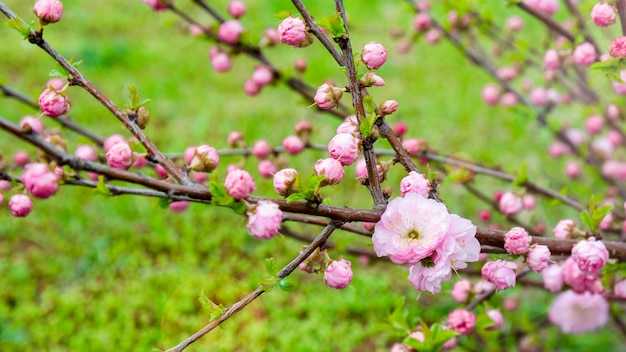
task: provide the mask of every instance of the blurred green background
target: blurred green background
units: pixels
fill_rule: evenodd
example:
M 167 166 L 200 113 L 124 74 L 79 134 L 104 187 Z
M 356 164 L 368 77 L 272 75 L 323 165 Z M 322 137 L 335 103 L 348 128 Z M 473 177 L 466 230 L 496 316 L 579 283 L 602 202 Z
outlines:
M 157 200 L 132 197 L 103 199 L 90 190 L 64 186 L 55 198 L 35 202 L 34 212 L 26 219 L 12 218 L 4 205 L 0 210 L 0 350 L 93 351 L 165 349 L 174 345 L 207 323 L 208 315 L 197 300 L 200 292 L 227 307 L 256 287 L 265 273 L 263 258 L 274 257 L 281 266 L 296 255 L 302 243 L 281 236 L 267 242 L 255 240 L 247 234 L 244 219 L 225 209 L 196 204 L 180 215 L 161 208 Z M 187 26 L 172 13 L 155 13 L 139 1 L 90 1 L 66 0 L 63 20 L 46 28 L 44 37 L 66 57 L 84 61 L 78 69 L 119 105 L 126 104 L 126 85 L 135 85 L 143 98 L 149 98 L 152 120 L 146 133 L 164 152 L 180 152 L 190 145 L 207 144 L 226 149 L 226 137 L 231 130 L 242 130 L 249 146 L 261 137 L 278 146 L 296 122 L 304 118 L 314 124 L 312 142 L 327 143 L 340 121 L 330 115 L 319 114 L 283 85 L 267 86 L 258 97 L 244 95 L 243 82 L 250 77 L 256 63 L 241 55 L 235 58 L 232 72 L 214 73 L 207 56 L 211 43 L 188 35 Z M 408 55 L 398 55 L 390 30 L 411 31 L 412 12 L 404 2 L 371 1 L 367 3 L 346 1 L 355 51 L 373 39 L 389 48 L 389 61 L 378 71 L 388 85 L 370 90 L 377 101 L 396 99 L 401 107 L 389 122 L 406 121 L 411 136 L 426 138 L 432 147 L 444 154 L 461 153 L 464 157 L 515 172 L 523 161 L 528 163 L 529 174 L 545 186 L 561 189 L 564 181 L 550 181 L 562 175 L 564 161 L 548 161 L 545 152 L 552 134 L 513 110 L 486 107 L 480 100 L 480 89 L 490 78 L 459 55 L 447 42 L 432 47 L 419 40 Z M 351 259 L 355 277 L 349 288 L 338 292 L 323 285 L 321 276 L 296 272 L 287 280 L 297 286 L 293 293 L 276 289 L 188 349 L 192 351 L 357 351 L 384 350 L 404 336 L 384 326 L 385 318 L 399 297 L 407 297 L 407 310 L 414 324 L 420 315 L 428 322 L 441 322 L 454 304 L 448 297 L 450 282 L 439 297 L 417 293 L 406 279 L 407 269 L 384 262 L 366 263 L 339 250 L 331 250 L 331 257 Z M 0 27 L 0 82 L 36 99 L 56 64 L 7 26 Z M 543 294 L 533 291 L 524 295 L 519 312 L 506 313 L 508 332 L 517 327 L 537 334 L 538 346 L 583 350 L 598 345 L 619 348 L 611 332 L 562 337 L 555 327 L 539 328 L 534 323 L 545 318 L 549 302 Z M 343 74 L 318 43 L 303 50 L 280 45 L 264 52 L 288 74 L 296 58 L 305 58 L 309 67 L 303 78 L 315 87 L 330 78 L 343 85 Z M 125 131 L 117 120 L 79 88 L 71 87 L 72 119 L 104 136 Z M 272 15 L 295 10 L 288 1 L 248 1 L 248 14 L 242 20 L 252 41 L 267 27 L 276 27 L 280 20 Z M 355 171 L 349 167 L 343 184 L 323 191 L 332 204 L 367 208 L 372 204 L 366 189 L 352 181 Z M 452 212 L 474 220 L 484 205 L 467 194 L 463 186 L 444 179 L 440 192 Z M 524 214 L 522 219 L 531 223 L 543 222 L 550 228 L 560 217 L 577 215 L 564 207 L 551 207 L 550 211 Z M 27 114 L 38 114 L 13 99 L 0 99 L 0 115 L 15 122 Z M 556 123 L 566 120 L 581 128 L 585 112 L 579 105 L 558 110 L 552 117 Z M 0 151 L 9 158 L 19 149 L 35 155 L 35 149 L 4 134 L 0 139 Z M 306 174 L 323 152 L 307 152 L 297 158 L 286 157 L 291 166 Z M 367 241 L 339 230 L 331 239 L 341 245 L 368 247 Z M 28 22 L 34 19 L 31 1 L 4 1 Z M 217 173 L 223 179 L 227 164 L 238 162 L 255 171 L 258 161 L 225 156 Z M 489 350 L 516 349 L 518 335 L 499 341 L 495 338 L 484 347 Z M 316 17 L 333 14 L 332 2 L 305 1 Z M 189 1 L 174 2 L 204 24 L 214 23 Z M 384 185 L 397 193 L 403 171 L 395 165 Z M 488 193 L 508 186 L 498 181 L 478 177 L 480 188 Z M 273 196 L 271 181 L 257 177 L 257 195 Z M 500 23 L 515 10 L 493 1 L 494 13 Z M 475 350 L 486 341 L 464 339 L 459 350 Z M 69 150 L 88 141 L 66 131 Z M 569 186 L 573 195 L 589 192 L 588 184 Z M 214 1 L 215 8 L 225 15 L 227 1 Z M 318 227 L 293 227 L 313 236 Z M 542 31 L 529 25 L 528 37 Z M 511 289 L 500 296 L 515 296 L 520 292 Z M 46 127 L 57 126 L 46 120 Z

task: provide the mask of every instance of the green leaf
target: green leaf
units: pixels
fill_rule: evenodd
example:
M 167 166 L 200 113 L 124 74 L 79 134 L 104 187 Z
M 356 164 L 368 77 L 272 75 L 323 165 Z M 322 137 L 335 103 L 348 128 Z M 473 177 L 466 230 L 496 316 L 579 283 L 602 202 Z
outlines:
M 601 222 L 602 219 L 612 211 L 613 207 L 614 206 L 608 205 L 604 206 L 594 209 L 592 216 L 593 219 Z
M 513 182 L 515 185 L 520 186 L 524 185 L 528 182 L 527 169 L 527 164 L 525 161 L 521 166 L 517 176 Z
M 593 220 L 590 214 L 586 211 L 582 211 L 580 215 L 580 218 L 583 224 L 593 232 L 594 231 L 593 226 Z
M 345 28 L 344 27 L 344 23 L 340 13 L 338 12 L 333 15 L 329 17 L 323 17 L 316 21 L 316 24 L 328 30 L 335 37 L 340 37 L 346 34 Z
M 168 205 L 172 202 L 169 199 L 165 198 L 159 198 L 158 203 L 159 208 L 164 209 L 166 209 L 170 206 Z
M 607 76 L 611 80 L 620 83 L 624 83 L 620 76 L 620 71 L 624 68 L 626 68 L 626 58 L 622 57 L 618 57 L 616 58 L 612 58 L 608 60 L 594 63 L 590 67 L 590 71 L 598 73 Z
M 269 257 L 271 258 L 267 258 L 264 260 L 266 271 L 268 274 L 273 275 L 276 273 L 276 269 L 275 258 L 273 257 Z
M 372 96 L 370 95 L 369 95 L 365 97 L 364 96 L 363 101 L 365 111 L 368 115 L 374 113 L 376 109 L 376 105 Z
M 204 290 L 202 290 L 199 296 L 199 301 L 204 308 L 210 311 L 210 321 L 213 321 L 219 318 L 225 311 L 224 305 L 215 303 L 204 294 Z
M 304 194 L 302 193 L 293 193 L 286 198 L 287 203 L 290 203 L 301 200 L 307 200 Z
M 360 124 L 360 132 L 365 139 L 371 135 L 373 126 L 375 121 L 376 121 L 377 117 L 375 114 L 372 114 L 371 117 L 363 119 Z
M 112 194 L 108 187 L 106 186 L 105 179 L 103 175 L 98 176 L 98 183 L 95 189 L 96 193 L 97 193 L 103 196 L 108 197 L 112 196 Z
M 137 141 L 133 142 L 130 142 L 129 145 L 131 148 L 133 152 L 141 154 L 141 153 L 145 153 L 147 151 L 145 147 L 141 142 Z
M 405 296 L 401 296 L 396 299 L 396 303 L 392 311 L 388 314 L 387 319 L 391 327 L 403 333 L 409 333 L 411 330 L 410 326 L 407 320 L 408 313 L 404 307 L 405 301 Z
M 135 109 L 138 104 L 139 106 L 139 95 L 135 86 L 131 85 L 128 85 L 127 88 L 129 92 L 129 97 L 130 107 L 131 109 Z
M 266 277 L 261 280 L 261 285 L 264 291 L 269 292 L 271 291 L 276 284 L 280 279 L 278 276 L 273 276 L 269 277 Z
M 12 19 L 11 19 L 6 22 L 5 25 L 16 30 L 27 40 L 30 35 L 31 31 L 31 27 L 24 24 L 21 18 L 17 17 Z

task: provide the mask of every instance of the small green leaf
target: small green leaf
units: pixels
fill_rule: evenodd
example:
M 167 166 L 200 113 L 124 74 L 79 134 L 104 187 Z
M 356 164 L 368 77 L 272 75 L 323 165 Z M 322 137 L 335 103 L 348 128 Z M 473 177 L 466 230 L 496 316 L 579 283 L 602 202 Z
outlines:
M 323 17 L 316 21 L 316 24 L 328 30 L 335 37 L 340 37 L 347 33 L 346 32 L 344 27 L 344 23 L 340 13 L 338 12 L 333 15 L 329 17 Z
M 128 84 L 127 88 L 129 92 L 129 96 L 130 108 L 132 109 L 136 109 L 136 108 L 139 104 L 139 95 L 135 86 L 129 85 Z
M 199 301 L 204 308 L 210 311 L 210 321 L 213 321 L 219 318 L 225 311 L 225 307 L 221 304 L 219 304 L 219 305 L 215 303 L 204 294 L 204 290 L 202 290 L 199 296 Z
M 171 203 L 169 199 L 165 198 L 159 198 L 158 203 L 159 207 L 162 209 L 166 209 L 168 208 L 170 203 Z
M 112 196 L 112 194 L 108 187 L 106 186 L 105 179 L 103 175 L 98 176 L 98 182 L 97 186 L 94 190 L 99 194 L 108 197 Z
M 6 22 L 5 25 L 16 30 L 26 39 L 30 36 L 31 30 L 30 26 L 26 26 L 23 22 L 19 17 L 18 17 L 11 19 Z
M 620 57 L 612 58 L 605 61 L 596 62 L 590 66 L 590 70 L 597 73 L 607 76 L 611 80 L 620 83 L 624 83 L 620 76 L 620 71 L 624 68 L 626 68 L 626 58 Z
M 137 141 L 135 142 L 130 142 L 129 144 L 133 152 L 141 154 L 141 153 L 145 153 L 147 151 L 145 147 L 141 142 Z
M 293 193 L 286 198 L 287 203 L 290 203 L 301 200 L 307 200 L 304 194 L 302 193 Z
M 262 279 L 261 281 L 261 285 L 264 291 L 269 292 L 271 291 L 276 284 L 280 279 L 278 276 L 270 276 L 272 277 L 267 277 Z
M 593 231 L 593 221 L 588 211 L 582 211 L 580 215 L 580 218 L 583 224 L 592 231 Z
M 600 221 L 613 210 L 613 206 L 609 205 L 606 206 L 604 206 L 594 209 L 594 210 L 592 214 L 592 218 L 595 220 Z
M 360 124 L 359 128 L 360 132 L 364 138 L 371 136 L 374 123 L 378 117 L 374 114 L 372 114 L 371 117 L 363 119 Z
M 370 95 L 369 95 L 365 97 L 364 96 L 363 101 L 365 111 L 368 115 L 374 113 L 376 109 L 376 105 L 372 96 Z
M 524 185 L 528 182 L 527 169 L 527 164 L 525 161 L 521 166 L 517 176 L 513 182 L 515 185 L 520 186 Z
M 267 258 L 264 260 L 266 271 L 268 274 L 273 275 L 276 273 L 276 269 L 275 258 L 273 257 L 269 257 L 271 258 Z

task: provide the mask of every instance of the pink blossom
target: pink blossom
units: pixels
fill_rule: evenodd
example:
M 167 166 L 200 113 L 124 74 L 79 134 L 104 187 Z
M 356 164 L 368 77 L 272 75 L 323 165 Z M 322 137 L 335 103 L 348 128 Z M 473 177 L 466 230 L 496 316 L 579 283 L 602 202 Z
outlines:
M 402 141 L 402 145 L 403 147 L 407 152 L 410 156 L 415 156 L 428 150 L 428 144 L 425 140 L 421 139 L 414 138 L 410 138 Z
M 300 120 L 302 121 L 297 122 L 294 127 L 294 130 L 298 136 L 307 135 L 311 133 L 313 129 L 313 127 L 311 123 L 305 120 Z
M 106 156 L 107 161 L 109 166 L 116 169 L 126 170 L 132 165 L 133 161 L 133 153 L 131 148 L 129 144 L 125 142 L 120 142 L 115 144 L 107 151 Z
M 531 238 L 526 230 L 520 227 L 514 227 L 505 234 L 505 238 L 504 247 L 506 251 L 512 254 L 524 254 L 527 252 L 532 239 Z
M 332 288 L 337 289 L 341 289 L 346 288 L 353 279 L 353 275 L 350 262 L 343 259 L 332 261 L 326 268 L 324 272 L 324 284 Z
M 274 176 L 273 183 L 275 191 L 278 195 L 287 196 L 293 192 L 297 187 L 296 181 L 297 181 L 298 174 L 297 170 L 290 168 L 286 168 L 288 169 L 283 169 L 275 173 Z
M 256 188 L 254 180 L 250 174 L 247 171 L 239 169 L 234 169 L 228 173 L 225 179 L 224 184 L 227 190 L 228 194 L 237 200 L 243 199 L 248 197 Z
M 507 18 L 506 23 L 507 28 L 508 28 L 512 31 L 518 31 L 522 29 L 524 25 L 524 22 L 522 18 L 518 16 L 511 16 Z
M 615 22 L 616 16 L 614 8 L 610 4 L 603 2 L 599 2 L 592 8 L 591 15 L 592 21 L 598 26 L 604 27 L 612 25 Z
M 416 193 L 421 196 L 427 198 L 429 194 L 430 188 L 430 180 L 426 179 L 423 174 L 412 171 L 401 180 L 400 189 L 403 197 L 408 193 Z
M 456 309 L 449 313 L 448 318 L 448 323 L 450 327 L 458 332 L 462 335 L 468 335 L 474 330 L 476 323 L 476 318 L 475 314 L 465 309 Z
M 10 189 L 11 189 L 12 185 L 10 184 L 12 183 L 7 180 L 4 180 L 0 179 L 0 191 L 6 191 Z
M 293 17 L 287 17 L 279 24 L 278 29 L 278 34 L 281 42 L 292 46 L 297 47 L 301 45 L 301 43 L 305 41 L 307 36 L 305 25 L 301 18 Z
M 535 244 L 530 247 L 526 260 L 527 264 L 531 270 L 538 273 L 541 272 L 548 267 L 551 255 L 549 248 L 547 246 Z
M 379 107 L 380 112 L 384 115 L 388 115 L 393 113 L 397 110 L 399 105 L 397 101 L 393 100 L 386 100 L 381 103 Z
M 535 208 L 536 204 L 536 200 L 534 196 L 532 195 L 525 195 L 522 197 L 522 201 L 524 209 L 531 210 Z
M 614 57 L 626 57 L 626 36 L 622 36 L 614 39 L 611 44 L 610 49 L 610 55 Z
M 623 279 L 621 280 L 615 284 L 614 288 L 614 292 L 615 296 L 622 299 L 626 299 L 626 279 Z
M 232 63 L 231 59 L 229 55 L 223 52 L 219 52 L 210 58 L 211 64 L 214 70 L 219 73 L 229 71 L 232 67 Z
M 33 10 L 35 14 L 40 20 L 42 24 L 46 24 L 58 22 L 62 16 L 63 10 L 63 5 L 60 1 L 54 0 L 37 0 L 34 5 Z
M 557 141 L 552 143 L 549 147 L 548 152 L 549 155 L 554 158 L 558 158 L 564 155 L 569 153 L 571 150 L 569 146 L 559 141 Z
M 598 274 L 608 260 L 609 254 L 607 249 L 602 241 L 588 240 L 581 240 L 572 249 L 572 257 L 576 262 L 582 271 L 588 274 Z
M 364 180 L 368 178 L 368 174 L 366 162 L 364 158 L 359 158 L 356 163 L 355 168 L 355 172 L 358 180 Z M 385 175 L 385 171 L 382 166 L 378 163 L 376 165 L 377 174 L 378 178 L 382 180 L 383 179 Z
M 616 94 L 621 95 L 626 95 L 626 83 L 620 83 L 613 81 L 611 83 Z M 620 73 L 620 77 L 622 81 L 626 82 L 626 70 L 621 70 Z M 622 38 L 626 38 L 626 37 L 622 37 Z
M 244 135 L 241 131 L 235 130 L 229 133 L 227 137 L 227 144 L 232 147 L 236 148 L 244 144 L 245 144 L 244 139 Z
M 44 163 L 34 163 L 26 165 L 26 166 L 22 175 L 22 182 L 25 188 L 36 198 L 45 199 L 50 197 L 58 191 L 58 182 L 57 177 L 50 169 L 49 165 Z
M 29 161 L 30 157 L 28 153 L 25 151 L 17 151 L 14 155 L 14 156 L 13 160 L 16 166 L 22 166 L 26 165 Z
M 548 94 L 547 90 L 543 87 L 535 87 L 530 93 L 530 100 L 533 105 L 538 106 L 542 106 L 547 105 L 549 101 L 548 98 Z
M 191 36 L 201 36 L 205 35 L 205 30 L 202 26 L 194 24 L 193 24 L 188 27 L 188 31 Z
M 506 215 L 515 215 L 523 210 L 523 205 L 522 198 L 516 195 L 510 191 L 506 191 L 502 196 L 499 202 L 499 208 L 502 213 Z
M 314 167 L 315 174 L 319 176 L 324 175 L 325 177 L 324 182 L 329 185 L 335 185 L 339 183 L 342 179 L 345 172 L 340 162 L 334 159 L 330 158 L 324 159 L 319 159 L 316 163 Z
M 546 51 L 546 52 L 543 59 L 545 68 L 549 70 L 555 70 L 559 68 L 560 64 L 558 51 L 554 49 L 550 49 Z
M 497 70 L 497 77 L 503 80 L 510 81 L 516 78 L 518 74 L 518 70 L 514 67 L 508 66 L 507 67 L 503 67 Z
M 493 324 L 487 327 L 486 326 L 486 330 L 492 331 L 501 329 L 504 323 L 504 319 L 503 315 L 499 310 L 495 309 L 490 309 L 486 311 L 487 316 L 493 321 Z
M 606 117 L 611 120 L 616 120 L 620 119 L 621 115 L 621 112 L 619 107 L 618 107 L 614 104 L 609 104 L 606 109 Z
M 552 15 L 558 11 L 558 0 L 524 0 L 523 3 L 533 9 L 541 13 L 548 15 Z
M 580 165 L 575 161 L 571 160 L 566 163 L 565 170 L 566 175 L 570 178 L 575 179 L 581 176 L 582 172 Z
M 186 164 L 190 164 L 192 161 L 196 153 L 196 146 L 188 146 L 183 153 L 183 160 L 184 160 Z
M 126 142 L 125 138 L 119 134 L 113 134 L 104 140 L 103 146 L 105 150 L 106 151 L 107 151 L 114 145 L 121 142 Z
M 397 122 L 393 127 L 394 132 L 398 137 L 402 137 L 408 131 L 408 127 L 406 123 L 402 122 Z
M 483 209 L 484 210 L 480 210 L 478 214 L 479 219 L 483 221 L 489 221 L 491 218 L 491 213 L 489 210 Z
M 596 275 L 591 275 L 586 273 L 582 271 L 572 256 L 566 259 L 561 268 L 561 274 L 564 282 L 575 292 L 594 291 L 596 290 L 595 286 L 598 279 Z
M 511 107 L 517 105 L 518 101 L 518 98 L 516 94 L 512 92 L 505 92 L 500 98 L 499 104 L 502 106 L 507 107 Z
M 189 166 L 192 170 L 200 172 L 211 172 L 218 166 L 220 158 L 215 148 L 208 145 L 202 145 L 197 147 L 196 147 L 194 155 Z
M 181 213 L 186 211 L 189 207 L 189 202 L 187 201 L 174 201 L 169 204 L 169 208 L 171 212 L 177 213 Z
M 282 41 L 279 35 L 277 30 L 273 28 L 268 28 L 263 32 L 262 37 L 260 44 L 261 47 L 268 46 L 273 46 L 278 44 Z
M 304 146 L 305 146 L 303 142 L 299 137 L 295 136 L 287 136 L 283 141 L 283 147 L 287 153 L 291 154 L 292 155 L 296 155 L 300 153 L 304 148 Z
M 54 89 L 48 88 L 43 91 L 39 97 L 38 102 L 41 109 L 44 115 L 55 118 L 65 114 L 68 112 L 70 107 L 68 98 Z
M 155 166 L 155 170 L 157 177 L 163 179 L 168 177 L 168 173 L 161 165 L 157 164 Z
M 66 80 L 59 78 L 50 78 L 46 83 L 45 87 L 49 87 L 53 88 L 58 91 L 62 90 L 66 83 Z
M 391 348 L 390 351 L 391 352 L 411 352 L 412 350 L 413 349 L 409 347 L 400 343 L 394 343 Z
M 424 38 L 427 43 L 433 45 L 437 43 L 440 39 L 443 34 L 441 30 L 437 28 L 433 28 L 429 30 L 425 34 Z
M 154 11 L 159 11 L 167 9 L 170 0 L 165 1 L 163 0 L 143 0 L 141 1 L 151 7 Z
M 381 67 L 386 61 L 387 57 L 387 53 L 384 47 L 380 44 L 372 41 L 364 46 L 362 50 L 361 57 L 364 64 L 370 69 L 377 69 Z
M 359 155 L 359 139 L 355 137 L 349 133 L 341 133 L 334 136 L 331 140 L 328 145 L 328 151 L 331 157 L 339 161 L 343 166 L 347 166 L 352 165 Z
M 270 201 L 260 200 L 252 210 L 247 212 L 248 218 L 247 227 L 250 235 L 258 239 L 269 239 L 275 237 L 279 230 L 282 222 L 282 212 L 279 208 L 278 205 Z
M 264 66 L 258 66 L 254 71 L 251 79 L 258 85 L 260 86 L 264 86 L 272 82 L 272 81 L 274 77 L 273 73 L 268 67 Z
M 610 142 L 613 147 L 616 147 L 622 144 L 623 140 L 622 136 L 619 132 L 614 130 L 611 130 L 607 132 L 606 139 Z
M 462 279 L 455 283 L 451 292 L 451 295 L 454 300 L 459 303 L 467 303 L 470 297 L 471 291 L 471 282 L 466 279 Z
M 599 133 L 602 129 L 604 124 L 604 120 L 602 116 L 598 115 L 592 115 L 587 118 L 585 122 L 585 127 L 587 131 L 591 134 L 595 134 Z
M 223 22 L 220 26 L 218 30 L 218 39 L 225 43 L 230 44 L 234 44 L 238 42 L 240 36 L 244 30 L 242 24 L 237 20 L 230 20 Z
M 541 274 L 544 285 L 545 288 L 553 292 L 557 292 L 561 290 L 563 283 L 562 269 L 560 265 L 556 264 L 550 265 L 541 272 Z
M 261 90 L 262 87 L 257 84 L 256 82 L 251 79 L 249 79 L 244 82 L 244 93 L 248 95 L 249 96 L 254 96 L 258 94 Z
M 12 216 L 17 217 L 25 217 L 32 211 L 33 205 L 31 199 L 27 196 L 23 194 L 14 194 L 10 199 L 8 203 L 8 207 L 11 212 Z
M 575 225 L 574 221 L 569 219 L 563 219 L 565 220 L 560 220 L 557 225 L 553 228 L 553 232 L 554 234 L 557 239 L 567 239 L 572 238 L 573 232 L 574 234 Z
M 510 287 L 514 287 L 516 283 L 516 273 L 517 265 L 513 262 L 498 259 L 498 260 L 485 263 L 481 270 L 482 277 L 495 285 L 497 289 L 506 289 Z
M 272 149 L 268 142 L 264 140 L 260 140 L 256 142 L 255 142 L 252 148 L 251 154 L 260 159 L 265 159 L 270 153 Z
M 76 156 L 81 159 L 89 161 L 95 161 L 97 158 L 97 153 L 96 151 L 92 146 L 88 145 L 80 145 L 76 148 L 75 152 L 75 156 Z
M 421 12 L 416 15 L 413 20 L 413 25 L 416 32 L 420 33 L 426 31 L 430 26 L 432 21 L 430 15 L 426 13 Z
M 337 106 L 339 102 L 343 95 L 343 89 L 337 88 L 325 83 L 318 88 L 314 97 L 314 100 L 320 109 L 328 110 L 333 108 Z
M 229 14 L 235 18 L 239 18 L 243 16 L 246 12 L 246 7 L 244 3 L 242 1 L 238 0 L 232 0 L 229 4 L 227 10 Z
M 609 305 L 606 299 L 600 295 L 587 292 L 579 294 L 569 290 L 558 295 L 553 302 L 549 312 L 549 319 L 551 323 L 559 327 L 565 333 L 581 333 L 591 331 L 606 325 L 609 317 Z
M 197 183 L 203 183 L 207 181 L 208 179 L 208 173 L 202 172 L 194 172 L 190 175 L 192 176 L 192 180 Z
M 603 163 L 602 168 L 602 174 L 607 177 L 612 179 L 621 181 L 626 180 L 626 163 L 610 160 Z
M 274 163 L 270 160 L 269 159 L 265 159 L 260 162 L 258 166 L 258 171 L 262 178 L 272 178 L 273 176 L 276 171 L 276 167 Z
M 593 45 L 586 42 L 579 45 L 574 49 L 573 56 L 573 60 L 576 64 L 584 66 L 589 66 L 595 62 L 596 51 Z
M 356 119 L 356 115 L 349 115 L 349 116 L 345 118 L 343 122 L 337 127 L 336 132 L 337 134 L 344 133 L 349 133 L 356 137 L 360 135 L 357 118 Z
M 484 84 L 481 95 L 484 102 L 487 104 L 492 106 L 497 104 L 500 97 L 500 89 L 497 85 L 490 83 L 485 85 Z
M 301 72 L 301 73 L 306 71 L 307 65 L 307 63 L 305 59 L 299 58 L 301 59 L 296 59 L 293 66 L 296 71 Z
M 27 132 L 32 131 L 35 133 L 39 133 L 39 134 L 43 131 L 44 127 L 43 122 L 38 118 L 33 116 L 27 115 L 29 116 L 25 116 L 21 119 L 19 124 L 23 131 Z

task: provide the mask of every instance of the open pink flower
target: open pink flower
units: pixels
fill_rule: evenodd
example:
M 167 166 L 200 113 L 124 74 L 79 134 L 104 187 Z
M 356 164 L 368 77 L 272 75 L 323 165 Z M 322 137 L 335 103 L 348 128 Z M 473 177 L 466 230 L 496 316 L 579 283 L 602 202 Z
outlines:
M 584 272 L 588 274 L 598 274 L 608 260 L 609 254 L 603 242 L 592 240 L 582 240 L 575 245 L 572 249 L 572 257 L 576 262 L 579 268 Z
M 583 293 L 575 293 L 574 291 L 568 290 L 558 295 L 553 302 L 549 312 L 549 319 L 552 324 L 556 325 L 565 333 L 581 333 L 591 331 L 601 327 L 607 323 L 609 316 L 609 305 L 606 299 L 600 295 L 587 292 Z
M 514 287 L 516 283 L 516 271 L 517 265 L 513 262 L 498 259 L 498 260 L 485 263 L 481 271 L 482 277 L 486 280 L 492 283 L 499 289 L 506 289 L 510 287 Z
M 248 218 L 247 227 L 250 235 L 258 239 L 269 239 L 275 236 L 279 231 L 282 221 L 282 212 L 279 208 L 278 205 L 270 201 L 260 200 L 252 211 L 247 212 Z

